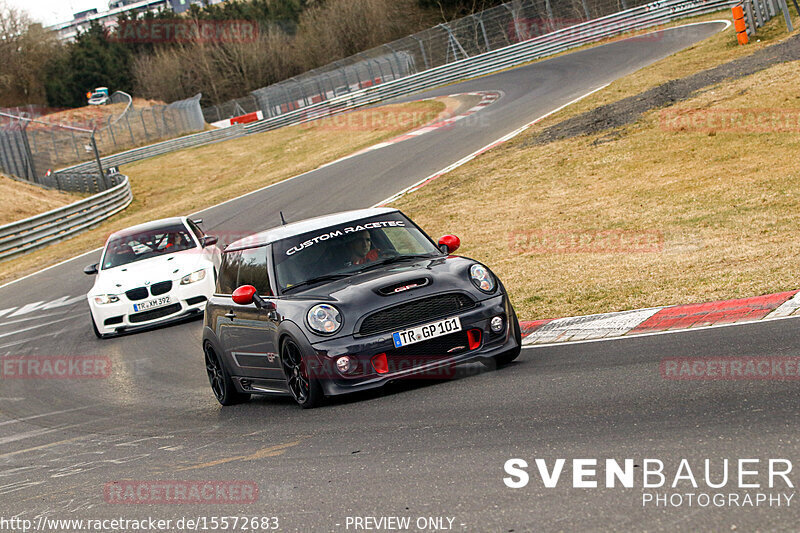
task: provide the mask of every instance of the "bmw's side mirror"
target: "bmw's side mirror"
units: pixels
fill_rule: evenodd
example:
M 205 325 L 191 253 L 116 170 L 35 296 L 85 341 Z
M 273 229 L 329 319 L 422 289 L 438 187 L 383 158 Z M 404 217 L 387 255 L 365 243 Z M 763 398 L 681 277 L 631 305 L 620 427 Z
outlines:
M 203 236 L 202 245 L 204 248 L 218 243 L 218 236 L 209 235 L 204 237 Z
M 86 275 L 94 275 L 98 274 L 98 269 L 99 263 L 95 263 L 87 266 L 83 270 Z
M 258 294 L 256 289 L 251 285 L 244 285 L 237 288 L 232 294 L 232 298 L 235 303 L 239 305 L 249 305 L 254 303 L 258 309 L 265 309 L 269 311 L 273 311 L 277 308 L 274 302 L 265 300 Z
M 445 235 L 439 239 L 438 243 L 440 250 L 444 253 L 453 254 L 460 246 L 460 240 L 457 236 L 453 235 Z

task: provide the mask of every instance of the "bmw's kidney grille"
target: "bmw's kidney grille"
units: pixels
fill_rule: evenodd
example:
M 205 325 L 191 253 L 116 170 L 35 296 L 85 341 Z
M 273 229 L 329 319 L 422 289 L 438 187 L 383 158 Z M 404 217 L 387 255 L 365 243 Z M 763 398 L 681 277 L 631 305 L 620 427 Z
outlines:
M 128 299 L 133 301 L 142 300 L 148 297 L 148 292 L 146 287 L 139 287 L 134 289 L 129 290 L 125 293 Z
M 156 283 L 151 286 L 149 293 L 147 287 L 140 287 L 126 291 L 126 295 L 129 300 L 134 301 L 142 300 L 146 298 L 151 294 L 153 296 L 157 296 L 168 293 L 172 288 L 172 281 L 168 280 L 167 281 Z
M 359 330 L 359 335 L 368 335 L 400 329 L 457 313 L 474 306 L 475 302 L 465 294 L 455 293 L 438 295 L 408 302 L 376 312 L 370 315 L 363 321 Z
M 151 295 L 156 296 L 168 293 L 172 288 L 172 281 L 167 281 L 156 283 L 151 286 Z

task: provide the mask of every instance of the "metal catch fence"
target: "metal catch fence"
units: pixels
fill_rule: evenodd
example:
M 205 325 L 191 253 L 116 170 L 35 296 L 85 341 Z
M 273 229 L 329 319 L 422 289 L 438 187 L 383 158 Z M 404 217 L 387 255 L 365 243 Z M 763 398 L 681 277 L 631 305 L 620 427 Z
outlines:
M 45 177 L 55 169 L 86 161 L 96 160 L 101 155 L 114 153 L 203 130 L 205 125 L 199 103 L 201 95 L 169 104 L 135 108 L 130 96 L 122 92 L 115 92 L 110 105 L 82 108 L 78 111 L 67 111 L 51 116 L 29 116 L 28 112 L 17 116 L 10 113 L 0 113 L 0 168 L 3 172 L 34 183 L 45 185 Z M 96 173 L 100 173 L 101 169 L 95 168 Z

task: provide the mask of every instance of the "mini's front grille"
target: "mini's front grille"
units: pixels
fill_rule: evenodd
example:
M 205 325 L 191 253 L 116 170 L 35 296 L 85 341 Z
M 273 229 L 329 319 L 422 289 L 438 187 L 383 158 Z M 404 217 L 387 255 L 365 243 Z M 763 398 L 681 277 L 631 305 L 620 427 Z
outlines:
M 359 335 L 368 335 L 400 329 L 455 314 L 474 306 L 475 302 L 466 295 L 458 293 L 443 294 L 411 301 L 379 311 L 368 316 L 362 323 L 359 330 Z
M 172 281 L 167 281 L 156 283 L 152 285 L 150 290 L 152 295 L 156 296 L 168 293 L 172 288 Z
M 177 303 L 171 305 L 151 310 L 129 315 L 129 321 L 132 323 L 138 323 L 158 319 L 175 313 L 181 310 L 181 303 Z
M 146 287 L 139 287 L 134 289 L 129 290 L 125 293 L 128 299 L 133 301 L 142 300 L 148 297 L 148 291 Z

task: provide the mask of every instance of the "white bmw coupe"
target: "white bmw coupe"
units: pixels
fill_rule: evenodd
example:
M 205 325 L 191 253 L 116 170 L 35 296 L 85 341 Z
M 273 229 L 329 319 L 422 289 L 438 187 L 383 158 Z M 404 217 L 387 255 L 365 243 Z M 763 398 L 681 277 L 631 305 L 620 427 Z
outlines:
M 207 235 L 198 227 L 202 220 L 191 220 L 185 217 L 176 217 L 146 223 L 116 232 L 108 238 L 99 263 L 87 266 L 84 270 L 85 274 L 97 276 L 94 285 L 87 295 L 95 335 L 101 338 L 182 318 L 203 312 L 209 297 L 214 293 L 221 256 L 216 237 Z

